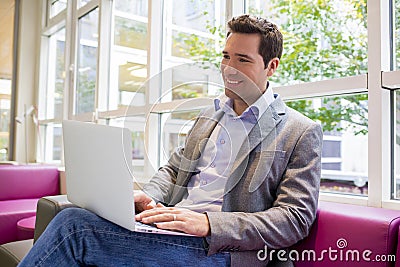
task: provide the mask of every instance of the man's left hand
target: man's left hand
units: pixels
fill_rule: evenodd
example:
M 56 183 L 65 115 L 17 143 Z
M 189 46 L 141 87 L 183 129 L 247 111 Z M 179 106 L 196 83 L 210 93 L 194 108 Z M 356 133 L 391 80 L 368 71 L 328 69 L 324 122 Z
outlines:
M 136 215 L 136 220 L 140 221 L 146 224 L 150 224 L 154 223 L 157 227 L 161 229 L 181 231 L 190 234 L 197 236 L 204 237 L 210 234 L 210 227 L 207 215 L 202 213 L 195 212 L 187 209 L 172 207 L 165 207 L 160 204 L 157 204 L 156 208 L 144 211 Z

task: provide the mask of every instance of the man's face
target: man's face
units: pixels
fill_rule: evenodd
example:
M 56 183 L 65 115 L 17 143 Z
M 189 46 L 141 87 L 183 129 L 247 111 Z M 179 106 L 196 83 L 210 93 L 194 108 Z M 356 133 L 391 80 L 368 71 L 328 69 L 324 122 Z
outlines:
M 223 58 L 221 64 L 221 69 L 225 87 L 225 95 L 235 100 L 245 102 L 248 106 L 252 104 L 265 92 L 268 78 L 269 68 L 265 69 L 263 58 L 258 52 L 260 40 L 260 35 L 256 33 L 252 34 L 236 33 L 232 33 L 228 36 L 223 53 Z

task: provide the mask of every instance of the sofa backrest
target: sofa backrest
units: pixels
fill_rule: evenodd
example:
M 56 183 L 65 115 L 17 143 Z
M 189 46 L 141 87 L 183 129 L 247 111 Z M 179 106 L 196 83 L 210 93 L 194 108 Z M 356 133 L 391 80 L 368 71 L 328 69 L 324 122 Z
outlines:
M 295 264 L 296 267 L 331 266 L 394 266 L 400 222 L 400 211 L 369 207 L 327 202 L 320 202 L 317 217 L 308 237 L 295 245 L 292 249 L 298 252 L 299 260 Z M 315 252 L 315 259 L 310 261 L 307 258 L 312 257 Z
M 38 198 L 46 196 L 59 194 L 59 172 L 56 166 L 40 165 L 0 165 L 0 201 L 5 200 Z

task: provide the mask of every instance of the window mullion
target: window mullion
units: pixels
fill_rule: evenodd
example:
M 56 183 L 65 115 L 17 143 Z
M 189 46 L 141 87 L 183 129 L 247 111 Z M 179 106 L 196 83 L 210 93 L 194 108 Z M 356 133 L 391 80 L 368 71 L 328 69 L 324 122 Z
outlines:
M 381 89 L 381 70 L 388 70 L 390 67 L 390 55 L 386 54 L 390 50 L 389 43 L 389 29 L 387 19 L 389 16 L 389 1 L 383 1 L 367 0 L 368 32 L 368 121 L 369 119 L 368 131 L 369 135 L 368 140 L 368 147 L 369 151 L 368 156 L 368 206 L 382 207 L 382 201 L 390 199 L 390 122 L 388 118 L 390 117 L 390 108 L 389 91 Z

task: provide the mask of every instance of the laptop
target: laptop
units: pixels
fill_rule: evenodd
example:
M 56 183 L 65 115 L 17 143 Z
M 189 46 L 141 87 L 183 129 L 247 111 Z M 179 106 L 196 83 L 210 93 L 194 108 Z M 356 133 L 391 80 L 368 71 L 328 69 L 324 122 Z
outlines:
M 67 197 L 70 202 L 78 206 L 93 212 L 99 216 L 131 231 L 150 233 L 180 235 L 190 235 L 185 233 L 160 229 L 154 226 L 135 221 L 135 214 L 133 192 L 134 184 L 132 170 L 132 146 L 131 133 L 128 129 L 90 123 L 74 121 L 63 121 L 62 125 L 63 131 L 64 153 L 67 193 Z

